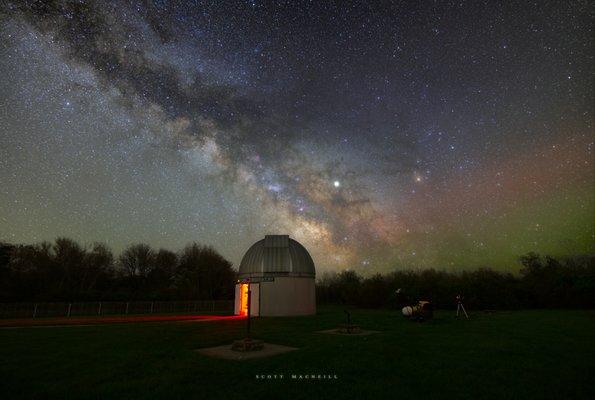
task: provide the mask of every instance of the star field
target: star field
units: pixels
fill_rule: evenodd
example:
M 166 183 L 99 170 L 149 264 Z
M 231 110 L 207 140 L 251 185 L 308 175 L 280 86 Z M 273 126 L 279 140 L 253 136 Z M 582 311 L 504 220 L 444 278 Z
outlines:
M 485 266 L 514 271 L 517 257 L 530 251 L 559 255 L 594 252 L 595 205 L 593 154 L 593 52 L 592 7 L 587 1 L 555 2 L 421 2 L 101 1 L 6 1 L 1 4 L 0 19 L 0 239 L 15 242 L 32 242 L 66 236 L 85 242 L 104 241 L 117 251 L 136 241 L 176 249 L 193 240 L 212 245 L 237 265 L 247 247 L 268 233 L 287 233 L 308 247 L 320 271 L 350 268 L 371 272 L 402 268 L 471 268 Z

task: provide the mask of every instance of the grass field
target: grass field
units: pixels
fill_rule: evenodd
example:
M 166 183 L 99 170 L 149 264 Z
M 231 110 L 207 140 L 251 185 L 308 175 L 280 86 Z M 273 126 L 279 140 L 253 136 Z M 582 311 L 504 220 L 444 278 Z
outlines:
M 243 336 L 244 324 L 241 320 L 207 322 L 172 322 L 41 328 L 0 329 L 0 399 L 68 398 L 101 399 L 111 398 L 134 399 L 207 399 L 294 398 L 314 400 L 321 398 L 386 399 L 533 398 L 565 399 L 572 398 L 594 399 L 595 393 L 595 311 L 524 311 L 489 314 L 475 313 L 470 321 L 453 319 L 453 312 L 439 311 L 433 321 L 420 324 L 408 321 L 391 311 L 353 310 L 353 320 L 364 328 L 382 332 L 374 335 L 350 337 L 316 333 L 321 330 L 333 328 L 343 321 L 342 308 L 325 307 L 314 317 L 278 318 L 260 318 L 253 322 L 254 336 L 272 343 L 298 347 L 298 351 L 263 359 L 236 361 L 208 358 L 193 351 L 198 348 L 225 344 Z M 337 380 L 291 380 L 291 374 L 337 374 Z M 284 379 L 259 380 L 255 374 L 285 374 Z

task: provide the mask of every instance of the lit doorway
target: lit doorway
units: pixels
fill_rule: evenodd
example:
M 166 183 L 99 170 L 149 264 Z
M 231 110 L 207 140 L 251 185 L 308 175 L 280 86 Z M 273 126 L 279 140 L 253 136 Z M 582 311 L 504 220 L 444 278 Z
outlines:
M 247 316 L 248 312 L 248 288 L 250 284 L 251 295 L 250 293 L 251 301 L 251 311 L 250 309 L 251 316 L 258 316 L 259 312 L 260 300 L 259 301 L 260 293 L 260 285 L 257 283 L 247 284 L 249 283 L 237 283 L 235 291 L 235 299 L 234 314 L 236 315 Z
M 245 283 L 247 284 L 240 284 L 240 306 L 239 315 L 246 316 L 247 316 L 248 310 L 248 294 L 249 284 Z

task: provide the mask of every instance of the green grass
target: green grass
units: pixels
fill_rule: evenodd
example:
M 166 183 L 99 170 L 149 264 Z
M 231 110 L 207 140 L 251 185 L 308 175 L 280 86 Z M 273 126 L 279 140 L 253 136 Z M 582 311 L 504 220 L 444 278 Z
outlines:
M 68 398 L 101 399 L 111 398 L 134 399 L 204 399 L 295 398 L 313 400 L 321 398 L 342 399 L 390 398 L 395 399 L 511 398 L 595 399 L 595 311 L 525 311 L 490 314 L 476 313 L 470 321 L 453 319 L 453 312 L 440 311 L 433 321 L 420 324 L 408 321 L 391 311 L 354 310 L 352 319 L 366 329 L 383 331 L 376 335 L 348 337 L 316 333 L 334 327 L 344 321 L 342 308 L 325 307 L 314 317 L 278 318 L 261 318 L 253 322 L 254 337 L 270 342 L 298 347 L 297 351 L 268 358 L 244 361 L 213 359 L 197 354 L 193 349 L 228 343 L 243 336 L 244 323 L 240 321 L 157 323 L 48 328 L 0 329 L 0 399 Z M 292 374 L 337 374 L 337 381 L 295 381 L 288 378 Z M 255 379 L 255 374 L 285 374 L 285 380 L 260 381 Z

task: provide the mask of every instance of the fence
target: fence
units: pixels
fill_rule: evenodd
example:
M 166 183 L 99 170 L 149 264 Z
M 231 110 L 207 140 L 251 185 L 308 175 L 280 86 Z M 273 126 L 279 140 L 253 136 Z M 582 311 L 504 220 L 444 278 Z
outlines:
M 75 302 L 69 303 L 65 302 L 55 303 L 0 303 L 0 318 L 55 317 L 87 316 L 96 315 L 154 314 L 181 313 L 224 313 L 233 314 L 234 304 L 232 300 L 208 301 L 142 301 L 120 302 Z

